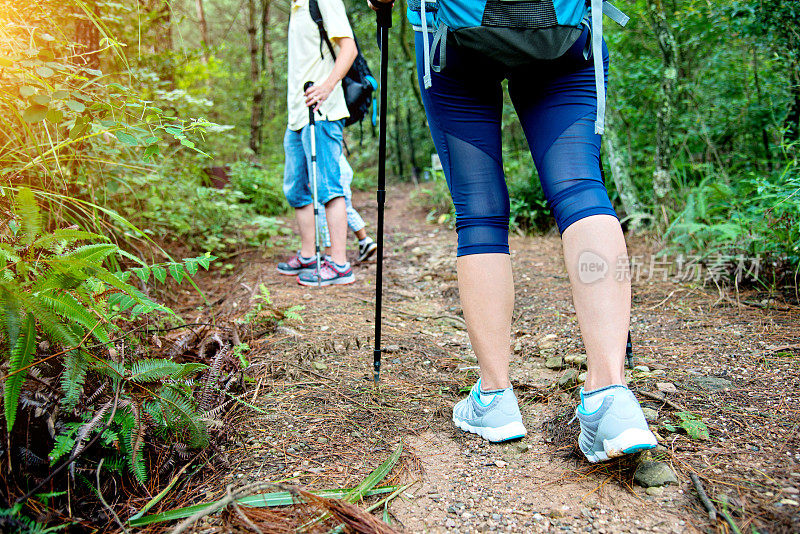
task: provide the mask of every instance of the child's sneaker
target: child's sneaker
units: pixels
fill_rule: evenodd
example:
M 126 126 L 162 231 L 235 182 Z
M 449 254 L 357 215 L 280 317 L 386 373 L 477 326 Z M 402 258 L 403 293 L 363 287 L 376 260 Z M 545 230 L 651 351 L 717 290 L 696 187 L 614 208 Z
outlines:
M 359 246 L 359 251 L 358 262 L 362 262 L 368 260 L 375 252 L 377 248 L 377 244 L 373 241 L 371 237 L 366 236 L 363 241 L 359 241 L 358 248 Z
M 580 423 L 581 430 L 579 438 L 579 447 L 590 462 L 594 463 L 656 447 L 657 443 L 656 438 L 649 428 L 641 408 L 633 393 L 626 387 L 621 384 L 598 389 L 586 395 L 581 388 L 581 403 L 576 410 L 576 416 Z
M 297 280 L 299 284 L 307 286 L 328 285 L 341 285 L 353 283 L 355 279 L 354 274 L 349 262 L 343 265 L 339 265 L 332 261 L 326 259 L 321 266 L 319 280 L 316 269 L 306 270 L 302 271 L 298 276 Z
M 285 262 L 278 263 L 277 270 L 280 274 L 289 275 L 296 275 L 308 269 L 315 269 L 316 265 L 316 257 L 306 258 L 301 256 L 300 252 L 298 252 Z
M 473 387 L 468 397 L 458 402 L 453 408 L 453 421 L 456 426 L 465 431 L 477 434 L 490 442 L 500 442 L 523 437 L 527 432 L 523 424 L 517 400 L 512 388 L 487 392 L 481 391 L 480 378 Z

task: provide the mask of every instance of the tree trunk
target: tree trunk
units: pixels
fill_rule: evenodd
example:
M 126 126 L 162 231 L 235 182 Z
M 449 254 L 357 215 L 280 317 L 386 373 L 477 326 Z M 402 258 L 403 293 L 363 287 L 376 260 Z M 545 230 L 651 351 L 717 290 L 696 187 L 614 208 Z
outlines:
M 621 201 L 624 212 L 629 215 L 642 211 L 640 202 L 622 151 L 618 134 L 618 124 L 614 112 L 606 114 L 606 128 L 603 137 L 604 150 L 608 158 L 612 179 Z
M 204 63 L 208 63 L 208 51 L 209 43 L 207 23 L 204 9 L 203 0 L 196 0 L 196 6 L 197 16 L 199 21 L 201 34 L 201 39 L 203 50 L 203 57 Z
M 155 39 L 153 47 L 156 53 L 172 50 L 172 30 L 170 0 L 154 0 L 149 8 L 154 12 L 153 22 L 154 28 L 154 37 Z
M 260 154 L 260 146 L 262 122 L 263 90 L 261 80 L 261 72 L 259 66 L 259 58 L 257 36 L 257 28 L 256 23 L 257 19 L 256 0 L 248 0 L 248 28 L 247 30 L 249 38 L 252 92 L 252 99 L 250 129 L 250 138 L 249 145 L 251 149 L 256 156 Z
M 404 161 L 403 144 L 401 140 L 401 130 L 399 125 L 398 114 L 396 111 L 393 115 L 393 136 L 395 140 L 396 149 L 395 150 L 396 174 L 402 179 L 404 176 Z
M 662 214 L 666 219 L 666 209 L 669 204 L 672 193 L 671 173 L 672 155 L 673 102 L 677 87 L 678 71 L 678 45 L 665 14 L 662 0 L 648 0 L 648 5 L 653 21 L 653 26 L 658 43 L 662 53 L 663 69 L 657 114 L 656 142 L 653 181 L 653 187 L 656 204 Z
M 82 66 L 86 66 L 97 70 L 100 66 L 100 58 L 98 53 L 100 34 L 95 21 L 85 17 L 77 18 L 76 29 L 76 41 L 84 47 L 76 58 L 76 62 Z M 95 1 L 93 0 L 86 3 L 87 8 L 95 17 L 99 17 L 99 9 Z

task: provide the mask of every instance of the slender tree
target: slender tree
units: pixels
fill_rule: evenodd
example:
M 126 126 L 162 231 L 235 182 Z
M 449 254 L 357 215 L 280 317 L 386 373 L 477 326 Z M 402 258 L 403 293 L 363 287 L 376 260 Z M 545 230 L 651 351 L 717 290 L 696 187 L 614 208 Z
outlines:
M 648 7 L 653 27 L 662 55 L 662 68 L 661 83 L 657 115 L 654 170 L 653 177 L 653 188 L 657 207 L 666 220 L 666 209 L 669 204 L 672 193 L 671 173 L 672 157 L 672 135 L 675 94 L 677 90 L 679 57 L 678 44 L 674 34 L 666 16 L 663 0 L 648 0 Z
M 613 111 L 606 114 L 606 129 L 603 138 L 603 146 L 609 162 L 610 174 L 620 198 L 624 211 L 628 215 L 642 211 L 636 188 L 632 180 L 622 149 L 618 133 L 619 124 Z
M 208 61 L 208 52 L 209 42 L 208 29 L 203 0 L 196 0 L 196 10 L 200 28 L 202 46 L 203 48 L 203 59 L 206 64 Z
M 261 75 L 258 40 L 257 35 L 258 11 L 256 5 L 256 0 L 248 0 L 248 27 L 247 31 L 249 38 L 250 64 L 251 68 L 250 70 L 252 87 L 252 97 L 249 146 L 255 155 L 259 155 L 261 147 L 261 136 L 263 109 L 263 99 L 264 93 L 261 81 Z

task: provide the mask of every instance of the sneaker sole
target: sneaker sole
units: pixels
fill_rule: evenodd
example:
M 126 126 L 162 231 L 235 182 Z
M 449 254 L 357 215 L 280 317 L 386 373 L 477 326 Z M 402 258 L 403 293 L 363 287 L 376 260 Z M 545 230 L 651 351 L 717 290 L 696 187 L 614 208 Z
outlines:
M 374 255 L 377 249 L 377 244 L 373 243 L 371 247 L 370 247 L 362 254 L 360 254 L 357 261 L 360 262 L 366 261 Z
M 304 281 L 298 278 L 297 280 L 298 284 L 306 286 L 314 287 L 318 286 L 341 285 L 347 285 L 352 284 L 355 280 L 355 275 L 351 275 L 347 277 L 338 278 L 330 280 L 324 280 L 319 283 L 316 281 Z
M 584 452 L 589 462 L 594 463 L 605 461 L 621 456 L 655 448 L 657 444 L 657 440 L 651 431 L 638 428 L 630 428 L 611 440 L 603 440 L 603 451 L 593 451 L 589 453 Z
M 518 421 L 513 422 L 497 428 L 487 427 L 477 427 L 470 425 L 464 421 L 453 418 L 453 423 L 462 430 L 476 434 L 491 442 L 501 442 L 524 437 L 528 433 L 522 423 Z
M 307 271 L 312 271 L 316 268 L 314 264 L 313 266 L 306 267 L 296 270 L 289 270 L 283 269 L 276 267 L 277 272 L 283 275 L 292 276 L 296 276 L 303 273 Z

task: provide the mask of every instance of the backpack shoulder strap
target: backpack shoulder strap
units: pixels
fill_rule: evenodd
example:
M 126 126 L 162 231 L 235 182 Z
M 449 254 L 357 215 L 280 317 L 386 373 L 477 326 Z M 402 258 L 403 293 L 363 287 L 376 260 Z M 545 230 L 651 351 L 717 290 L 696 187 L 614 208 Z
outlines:
M 309 0 L 309 12 L 312 19 L 317 25 L 320 35 L 320 54 L 323 58 L 322 47 L 323 40 L 327 45 L 327 46 L 335 62 L 336 58 L 336 55 L 332 44 L 324 27 L 324 23 L 321 12 L 319 8 L 318 0 Z

